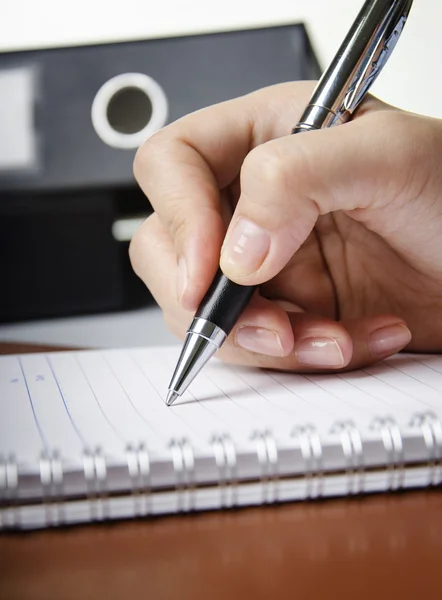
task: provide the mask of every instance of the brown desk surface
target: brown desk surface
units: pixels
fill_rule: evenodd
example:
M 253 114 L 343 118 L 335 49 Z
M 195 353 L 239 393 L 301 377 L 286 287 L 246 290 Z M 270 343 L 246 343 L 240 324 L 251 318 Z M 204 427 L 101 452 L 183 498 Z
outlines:
M 270 599 L 394 599 L 441 600 L 442 593 L 442 492 L 437 490 L 365 497 L 361 499 L 344 499 L 182 516 L 26 533 L 0 535 L 0 600 L 31 599 L 128 598 L 214 600 L 222 598 L 251 600 Z M 26 351 L 23 347 L 13 347 L 11 351 Z M 0 344 L 0 352 L 9 350 Z

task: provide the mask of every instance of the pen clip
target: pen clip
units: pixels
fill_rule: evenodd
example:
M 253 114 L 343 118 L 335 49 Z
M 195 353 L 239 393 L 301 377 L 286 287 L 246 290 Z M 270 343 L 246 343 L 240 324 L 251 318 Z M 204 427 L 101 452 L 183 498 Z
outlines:
M 388 60 L 395 47 L 405 25 L 412 2 L 409 2 L 406 7 L 398 14 L 397 7 L 393 6 L 371 42 L 349 87 L 343 103 L 344 110 L 351 114 L 354 112 L 378 76 Z

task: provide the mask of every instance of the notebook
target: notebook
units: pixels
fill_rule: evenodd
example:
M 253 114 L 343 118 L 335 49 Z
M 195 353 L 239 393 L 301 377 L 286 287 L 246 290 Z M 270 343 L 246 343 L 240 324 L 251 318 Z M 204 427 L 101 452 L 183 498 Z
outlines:
M 331 375 L 305 375 L 230 366 L 213 359 L 185 393 L 171 408 L 164 404 L 168 381 L 178 356 L 179 347 L 69 352 L 0 357 L 0 528 L 27 529 L 95 521 L 273 503 L 439 485 L 442 480 L 442 356 L 401 354 L 360 371 Z

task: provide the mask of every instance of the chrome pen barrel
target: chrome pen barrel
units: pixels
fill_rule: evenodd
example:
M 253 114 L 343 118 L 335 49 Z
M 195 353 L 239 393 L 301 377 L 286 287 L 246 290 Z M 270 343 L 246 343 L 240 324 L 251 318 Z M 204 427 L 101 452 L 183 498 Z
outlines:
M 369 87 L 373 84 L 392 52 L 402 31 L 412 5 L 412 0 L 367 0 L 361 10 L 332 62 L 319 81 L 310 101 L 293 132 L 298 133 L 302 131 L 330 127 L 348 121 L 365 95 Z

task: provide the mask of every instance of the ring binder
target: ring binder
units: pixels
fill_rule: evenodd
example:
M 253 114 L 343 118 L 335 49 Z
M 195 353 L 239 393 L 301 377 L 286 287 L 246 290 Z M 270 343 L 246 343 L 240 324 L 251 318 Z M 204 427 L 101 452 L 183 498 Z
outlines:
M 59 453 L 55 451 L 51 454 L 44 450 L 40 457 L 39 465 L 40 477 L 40 481 L 42 489 L 42 501 L 45 511 L 46 526 L 55 526 L 63 523 L 64 519 L 63 512 L 63 505 L 60 501 L 63 497 L 63 477 L 64 477 L 62 460 Z
M 292 431 L 292 436 L 298 440 L 305 465 L 305 478 L 306 486 L 305 497 L 311 499 L 321 497 L 323 491 L 322 452 L 322 446 L 320 438 L 314 426 L 309 424 L 303 426 L 296 426 Z
M 386 464 L 386 471 L 388 474 L 388 484 L 387 489 L 392 490 L 396 490 L 403 487 L 404 475 L 403 444 L 402 435 L 400 429 L 395 420 L 390 417 L 378 417 L 371 423 L 371 429 L 380 431 L 387 457 Z
M 100 521 L 109 518 L 107 486 L 107 470 L 105 458 L 100 447 L 96 447 L 94 450 L 90 449 L 85 449 L 83 453 L 83 467 L 86 484 L 86 492 L 89 502 L 89 506 L 91 521 L 97 520 Z
M 278 501 L 278 483 L 279 479 L 278 474 L 278 451 L 275 439 L 270 431 L 261 432 L 255 431 L 252 435 L 252 439 L 256 441 L 256 450 L 261 469 L 262 499 L 262 503 L 274 503 Z M 272 488 L 272 493 L 269 492 Z
M 233 441 L 229 435 L 224 433 L 212 436 L 211 442 L 219 475 L 218 482 L 220 490 L 220 503 L 222 508 L 234 507 L 237 503 L 237 462 L 236 449 Z
M 179 439 L 173 438 L 170 443 L 170 447 L 172 454 L 172 462 L 175 473 L 176 481 L 176 489 L 178 496 L 178 511 L 186 512 L 194 509 L 193 500 L 193 495 L 195 483 L 194 473 L 195 465 L 194 454 L 192 446 L 186 438 Z
M 363 492 L 364 488 L 364 469 L 363 454 L 362 437 L 359 430 L 352 421 L 338 421 L 331 429 L 332 433 L 340 434 L 340 438 L 343 451 L 347 465 L 346 471 L 348 479 L 347 494 L 358 494 Z
M 138 447 L 130 444 L 126 448 L 127 465 L 131 484 L 133 501 L 134 515 L 142 517 L 150 514 L 150 496 L 151 492 L 150 479 L 150 461 L 148 452 L 144 443 L 140 443 Z
M 423 413 L 416 414 L 412 419 L 410 425 L 420 427 L 425 444 L 427 448 L 429 457 L 428 462 L 430 468 L 429 475 L 428 485 L 437 485 L 442 483 L 442 424 L 439 418 L 432 412 L 428 411 Z
M 6 457 L 0 456 L 0 486 L 1 496 L 5 499 L 1 502 L 5 509 L 0 512 L 0 527 L 19 527 L 19 514 L 16 505 L 18 489 L 18 468 L 15 456 L 11 454 Z

